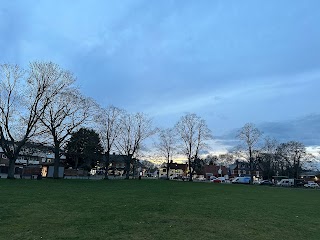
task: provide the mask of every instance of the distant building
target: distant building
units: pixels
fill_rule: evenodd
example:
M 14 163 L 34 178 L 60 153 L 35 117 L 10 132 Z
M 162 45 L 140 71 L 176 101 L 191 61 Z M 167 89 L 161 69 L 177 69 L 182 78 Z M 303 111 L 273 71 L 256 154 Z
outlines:
M 110 156 L 109 161 L 109 165 L 108 170 L 109 168 L 108 174 L 110 175 L 119 176 L 123 176 L 126 172 L 126 165 L 129 160 L 130 162 L 130 174 L 135 176 L 139 176 L 139 173 L 142 172 L 142 176 L 147 176 L 147 174 L 148 168 L 138 159 L 134 158 L 130 159 L 127 155 L 117 155 L 114 153 Z
M 172 160 L 169 164 L 169 178 L 177 178 L 182 177 L 187 175 L 188 166 L 189 165 L 185 164 L 174 163 Z M 159 177 L 166 177 L 167 175 L 167 163 L 163 164 L 159 170 Z
M 320 172 L 318 171 L 303 171 L 300 176 L 303 180 L 308 181 L 313 181 L 319 183 L 320 183 Z
M 53 148 L 49 146 L 46 146 L 42 144 L 34 143 L 26 143 L 21 150 L 18 157 L 15 162 L 15 174 L 22 174 L 22 168 L 30 166 L 40 166 L 46 169 L 49 165 L 53 164 L 54 160 Z M 3 149 L 0 146 L 0 173 L 8 173 L 9 164 L 9 160 L 4 153 Z M 66 158 L 63 154 L 60 158 L 63 162 Z M 43 177 L 47 172 L 47 170 L 43 169 L 42 173 Z
M 229 175 L 234 178 L 234 177 L 245 176 L 251 176 L 250 164 L 251 163 L 247 162 L 236 160 L 237 161 L 233 164 L 229 166 Z M 254 178 L 262 178 L 263 174 L 261 167 L 259 165 L 255 165 L 253 170 L 253 174 Z
M 219 177 L 223 177 L 227 175 L 228 175 L 228 170 L 225 166 L 213 164 L 208 164 L 210 165 L 206 165 L 202 168 L 204 168 L 204 175 L 206 179 L 210 179 L 211 176 Z

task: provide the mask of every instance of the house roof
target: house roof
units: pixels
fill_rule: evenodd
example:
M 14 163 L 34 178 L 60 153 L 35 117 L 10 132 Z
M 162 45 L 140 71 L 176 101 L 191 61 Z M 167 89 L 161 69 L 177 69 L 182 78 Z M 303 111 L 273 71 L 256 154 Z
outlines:
M 302 176 L 315 176 L 320 175 L 320 172 L 318 171 L 304 171 L 306 172 L 302 172 L 301 175 Z
M 169 163 L 169 167 L 170 169 L 174 169 L 176 170 L 180 169 L 184 171 L 186 171 L 188 165 L 186 164 L 182 164 L 171 162 Z M 166 164 L 167 165 L 165 162 L 164 164 L 162 164 L 161 168 L 166 168 Z
M 212 173 L 216 175 L 216 173 L 217 175 L 220 168 L 220 165 L 205 165 L 204 168 L 204 173 Z M 226 167 L 225 166 L 221 166 L 222 174 L 227 174 L 227 172 L 228 172 Z
M 175 169 L 178 170 L 176 169 L 186 170 L 187 168 L 187 164 L 182 164 L 172 163 L 169 165 L 171 169 Z
M 112 156 L 111 154 L 109 159 L 111 163 L 126 163 L 126 159 L 129 157 L 126 155 L 117 155 L 113 154 Z
M 239 161 L 238 160 L 233 164 L 229 166 L 229 167 L 231 171 L 234 170 L 241 170 L 250 171 L 250 164 L 249 162 Z M 254 169 L 252 170 L 257 171 L 263 170 L 262 169 L 262 165 L 261 167 L 259 163 L 258 164 L 254 164 Z

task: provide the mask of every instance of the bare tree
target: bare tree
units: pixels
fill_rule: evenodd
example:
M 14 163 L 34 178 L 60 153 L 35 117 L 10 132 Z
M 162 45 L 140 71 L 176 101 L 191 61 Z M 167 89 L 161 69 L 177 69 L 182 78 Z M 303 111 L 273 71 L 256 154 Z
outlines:
M 210 153 L 211 154 L 209 154 L 204 158 L 204 162 L 206 165 L 210 165 L 219 164 L 220 162 L 220 161 L 217 155 L 214 155 Z
M 189 181 L 192 181 L 192 176 L 194 171 L 193 164 L 194 160 L 198 158 L 200 150 L 204 150 L 208 147 L 205 141 L 212 139 L 211 131 L 209 129 L 205 121 L 195 114 L 187 114 L 181 117 L 177 124 L 176 123 L 175 128 L 182 142 L 182 146 L 181 147 L 182 153 L 186 155 L 188 159 L 189 175 Z
M 126 179 L 129 179 L 130 165 L 134 159 L 133 158 L 138 154 L 142 147 L 143 142 L 148 138 L 156 133 L 157 129 L 152 126 L 152 120 L 142 113 L 130 114 L 122 114 L 121 121 L 121 126 L 119 136 L 116 140 L 115 145 L 120 153 L 127 156 L 126 167 Z
M 89 111 L 93 101 L 82 96 L 78 90 L 74 85 L 75 79 L 72 73 L 61 68 L 58 65 L 50 63 L 51 64 L 35 64 L 33 67 L 33 75 L 35 79 L 40 79 L 44 76 L 53 79 L 60 79 L 59 84 L 56 84 L 59 90 L 51 99 L 50 103 L 47 106 L 42 115 L 38 115 L 42 128 L 51 139 L 51 141 L 54 146 L 54 153 L 55 157 L 54 164 L 54 178 L 58 178 L 59 174 L 59 166 L 61 153 L 61 149 L 72 132 L 81 126 L 91 115 Z
M 256 150 L 255 148 L 261 137 L 262 133 L 259 129 L 255 127 L 255 125 L 251 123 L 246 123 L 240 130 L 237 136 L 237 138 L 243 142 L 247 151 L 249 158 L 250 170 L 251 180 L 251 184 L 253 184 L 254 162 L 253 154 Z
M 271 179 L 272 175 L 275 173 L 276 169 L 276 152 L 278 145 L 278 143 L 276 139 L 268 137 L 264 137 L 264 142 L 259 159 L 259 165 L 260 163 L 263 167 L 263 178 L 266 178 Z
M 227 153 L 218 155 L 214 155 L 210 153 L 205 157 L 204 162 L 205 164 L 209 164 L 222 165 L 227 166 L 233 163 L 235 159 L 235 155 L 231 153 Z
M 105 153 L 106 160 L 105 165 L 105 179 L 108 179 L 108 174 L 110 159 L 110 153 L 114 147 L 115 143 L 116 140 L 120 132 L 121 128 L 121 117 L 124 112 L 124 111 L 116 107 L 112 106 L 109 106 L 105 109 L 100 109 L 97 118 L 99 133 Z
M 235 155 L 231 153 L 227 153 L 223 154 L 220 154 L 219 157 L 219 161 L 221 165 L 227 166 L 233 164 L 235 159 Z
M 35 62 L 30 64 L 29 71 L 25 71 L 18 66 L 6 64 L 0 65 L 0 143 L 5 155 L 9 158 L 9 165 L 8 178 L 14 178 L 15 162 L 21 149 L 29 139 L 40 133 L 39 132 L 36 126 L 47 107 L 60 90 L 61 76 L 52 76 L 51 74 L 55 69 L 56 65 L 52 63 L 43 63 Z M 39 73 L 38 68 L 41 66 L 45 67 L 45 71 Z
M 164 129 L 159 132 L 159 141 L 156 145 L 156 147 L 159 152 L 160 156 L 165 158 L 167 161 L 166 169 L 167 173 L 167 180 L 169 180 L 170 160 L 176 150 L 176 146 L 177 140 L 176 138 L 174 129 Z
M 314 171 L 320 171 L 320 159 L 316 155 L 309 153 L 307 153 L 302 164 L 302 166 L 305 170 Z
M 60 159 L 62 152 L 60 151 L 73 131 L 75 131 L 81 127 L 88 119 L 93 114 L 89 113 L 93 103 L 90 99 L 84 97 L 75 89 L 70 89 L 58 95 L 51 103 L 46 110 L 43 117 L 41 118 L 41 122 L 47 130 L 51 136 L 54 147 L 54 153 L 55 157 L 54 162 L 54 178 L 59 178 L 59 169 Z
M 298 178 L 299 176 L 299 172 L 301 168 L 302 161 L 304 161 L 307 156 L 306 150 L 304 145 L 300 142 L 292 141 L 290 141 L 286 143 L 281 143 L 278 147 L 276 153 L 279 161 L 282 161 L 282 166 L 284 166 L 288 172 L 291 177 Z

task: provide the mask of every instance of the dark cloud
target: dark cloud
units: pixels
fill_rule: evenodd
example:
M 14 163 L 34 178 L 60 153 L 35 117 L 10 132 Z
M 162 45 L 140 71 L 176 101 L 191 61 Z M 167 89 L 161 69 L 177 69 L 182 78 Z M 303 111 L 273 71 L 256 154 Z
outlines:
M 313 114 L 307 116 L 296 119 L 279 122 L 267 122 L 261 123 L 256 124 L 256 127 L 263 132 L 263 136 L 265 137 L 267 136 L 275 138 L 278 142 L 299 141 L 303 143 L 307 146 L 320 146 L 320 136 L 319 132 L 320 126 L 320 114 Z M 217 137 L 217 138 L 230 143 L 234 140 L 233 145 L 237 145 L 236 137 L 240 129 L 241 128 L 230 130 L 227 134 Z
M 320 126 L 320 114 L 314 114 L 308 116 L 291 121 L 289 121 L 278 123 L 265 123 L 258 126 L 264 131 L 266 135 L 269 135 L 275 138 L 280 142 L 293 141 L 300 141 L 309 146 L 320 145 L 320 136 L 319 132 Z

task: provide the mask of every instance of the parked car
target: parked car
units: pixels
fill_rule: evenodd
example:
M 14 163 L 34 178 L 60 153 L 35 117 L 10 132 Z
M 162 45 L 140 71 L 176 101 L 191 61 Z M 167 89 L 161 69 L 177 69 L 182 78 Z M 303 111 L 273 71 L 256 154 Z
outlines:
M 306 184 L 304 184 L 304 187 L 309 188 L 319 188 L 319 185 L 317 183 L 310 181 Z
M 289 187 L 294 186 L 294 179 L 282 179 L 281 181 L 277 183 L 277 186 L 282 186 Z
M 221 183 L 221 180 L 218 178 L 214 176 L 211 176 L 210 178 L 210 182 L 217 183 Z
M 271 181 L 269 180 L 263 180 L 261 181 L 260 181 L 259 185 L 266 185 L 271 186 L 275 184 Z
M 196 178 L 196 180 L 201 181 L 206 181 L 206 178 L 204 177 L 198 177 L 200 178 Z
M 227 182 L 226 181 L 225 177 L 218 177 L 219 180 L 223 183 Z
M 251 178 L 249 177 L 236 177 L 233 181 L 232 179 L 232 183 L 235 184 L 250 184 Z
M 296 186 L 299 187 L 304 187 L 305 183 L 306 185 L 307 183 L 305 180 L 301 179 L 295 179 L 296 183 Z
M 159 179 L 166 180 L 167 178 L 167 176 L 165 175 L 161 176 L 160 175 Z

